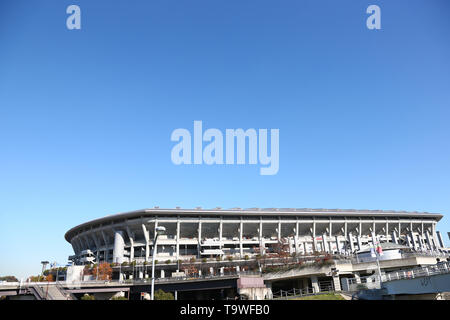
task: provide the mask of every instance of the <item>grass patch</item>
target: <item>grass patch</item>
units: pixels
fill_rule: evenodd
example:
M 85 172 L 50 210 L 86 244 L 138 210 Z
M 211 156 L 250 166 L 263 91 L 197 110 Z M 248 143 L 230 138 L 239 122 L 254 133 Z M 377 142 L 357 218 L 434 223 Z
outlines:
M 330 293 L 332 294 L 322 294 L 310 296 L 295 298 L 292 300 L 345 300 L 340 294 L 336 294 Z

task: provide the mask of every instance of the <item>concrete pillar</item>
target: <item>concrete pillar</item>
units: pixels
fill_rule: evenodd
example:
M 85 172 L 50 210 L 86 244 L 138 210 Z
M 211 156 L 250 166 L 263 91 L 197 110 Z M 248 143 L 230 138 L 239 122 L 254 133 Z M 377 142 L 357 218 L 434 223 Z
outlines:
M 279 220 L 278 225 L 278 235 L 277 233 L 278 241 L 282 240 L 281 239 L 281 220 Z
M 408 247 L 412 248 L 412 246 L 410 236 L 409 234 L 406 234 L 406 238 L 408 246 Z
M 425 252 L 426 248 L 423 238 L 421 234 L 418 234 L 417 237 L 419 245 L 423 252 L 424 250 Z
M 425 232 L 427 242 L 427 246 L 429 250 L 433 250 L 433 244 L 432 244 L 430 235 L 428 231 Z
M 342 289 L 341 290 L 341 285 L 340 280 L 338 275 L 334 276 L 333 277 L 333 282 L 335 291 L 341 291 Z
M 92 233 L 92 238 L 95 244 L 96 248 L 95 253 L 96 251 L 96 262 L 97 264 L 101 261 L 99 261 L 100 243 L 95 233 Z
M 316 223 L 317 222 L 313 221 L 313 228 L 312 232 L 313 242 L 313 251 L 319 251 L 317 250 L 316 235 Z
M 166 271 L 162 270 L 161 269 L 160 278 L 165 278 L 165 272 Z
M 411 230 L 409 235 L 411 239 L 412 247 L 414 250 L 417 250 L 416 243 L 414 237 L 414 235 L 412 231 Z
M 359 284 L 361 283 L 360 275 L 359 272 L 354 272 L 355 282 Z
M 443 239 L 440 231 L 436 231 L 437 238 L 438 242 L 439 248 L 443 248 L 445 247 Z
M 328 253 L 329 252 L 329 248 L 326 238 L 326 234 L 323 234 L 322 237 L 322 242 L 324 251 Z
M 130 240 L 130 264 L 134 259 L 134 235 L 131 231 L 129 227 L 127 225 L 127 228 L 126 228 L 128 236 Z
M 259 231 L 259 241 L 260 251 L 260 255 L 264 255 L 264 252 L 265 244 L 263 240 L 263 231 L 262 233 L 263 227 L 262 219 L 260 216 Z
M 311 276 L 311 282 L 314 294 L 315 293 L 321 292 L 320 291 L 320 290 L 317 276 Z
M 201 247 L 202 235 L 201 230 L 202 232 L 202 223 L 203 222 L 199 221 L 198 232 L 198 244 L 197 257 L 200 258 L 201 256 Z
M 105 247 L 104 256 L 104 260 L 105 262 L 109 262 L 110 259 L 109 254 L 109 250 L 110 246 L 107 235 L 106 235 L 104 231 L 101 231 L 102 237 L 104 241 L 104 249 Z
M 353 239 L 352 233 L 350 233 L 352 232 L 348 233 L 348 240 L 350 245 L 350 249 L 352 253 L 355 251 Z
M 385 226 L 385 230 L 386 242 L 388 242 L 388 238 L 389 234 L 388 229 L 388 220 L 386 220 Z
M 346 238 L 348 235 L 348 230 L 347 221 L 345 221 L 344 226 L 344 237 Z
M 176 233 L 176 259 L 178 262 L 179 258 L 179 246 L 180 230 L 180 222 L 181 221 L 177 220 Z
M 357 237 L 358 250 L 361 250 L 362 248 L 361 237 L 359 234 Z
M 393 231 L 392 232 L 392 237 L 393 243 L 398 244 L 398 240 L 397 235 L 395 230 Z
M 240 232 L 239 237 L 240 256 L 241 259 L 243 255 L 243 225 L 242 216 L 241 218 L 239 232 Z
M 150 250 L 149 245 L 150 241 L 149 236 L 149 232 L 144 224 L 141 225 L 142 228 L 145 240 L 145 261 L 148 262 L 149 260 L 149 252 Z
M 122 231 L 115 231 L 114 236 L 114 242 L 113 257 L 113 261 L 114 263 L 118 263 L 120 264 L 124 262 L 124 247 L 125 245 L 123 233 Z

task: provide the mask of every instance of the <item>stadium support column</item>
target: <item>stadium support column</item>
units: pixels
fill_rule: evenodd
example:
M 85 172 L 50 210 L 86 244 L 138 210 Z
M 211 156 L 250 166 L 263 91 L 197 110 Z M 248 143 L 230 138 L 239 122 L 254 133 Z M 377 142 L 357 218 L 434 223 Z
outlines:
M 180 223 L 179 219 L 177 219 L 176 232 L 176 256 L 177 262 L 179 259 L 179 246 L 180 230 Z
M 440 231 L 436 231 L 438 242 L 440 248 L 441 248 L 445 247 L 441 232 Z
M 357 239 L 358 246 L 358 250 L 361 250 L 362 248 L 361 240 L 362 232 L 362 223 L 360 220 L 359 225 L 359 227 Z
M 108 262 L 109 256 L 109 246 L 108 239 L 104 231 L 102 229 L 101 233 L 105 244 L 104 259 L 105 262 Z
M 134 235 L 131 231 L 129 227 L 127 226 L 126 228 L 127 234 L 129 238 L 130 242 L 130 263 L 133 262 L 134 258 Z
M 219 228 L 219 247 L 221 251 L 222 249 L 223 240 L 222 242 L 223 229 L 223 219 L 224 218 L 220 217 Z
M 411 239 L 412 244 L 412 248 L 415 250 L 417 249 L 416 247 L 416 243 L 414 237 L 414 235 L 411 228 L 411 232 L 410 230 L 409 235 Z
M 351 253 L 354 253 L 355 250 L 354 246 L 353 237 L 351 232 L 349 232 L 348 235 L 348 239 L 350 246 Z
M 346 220 L 344 223 L 344 236 L 347 237 L 348 233 L 348 224 Z
M 262 217 L 260 217 L 259 230 L 259 236 L 260 248 L 259 253 L 260 255 L 264 255 L 265 253 L 265 244 L 263 240 L 263 236 L 262 230 L 263 226 L 262 221 Z
M 278 236 L 278 241 L 281 241 L 281 217 L 280 220 L 278 222 L 278 231 L 277 238 Z
M 320 291 L 318 280 L 317 276 L 311 276 L 311 281 L 313 292 L 314 293 L 319 293 Z
M 198 233 L 198 245 L 197 254 L 197 258 L 200 258 L 201 256 L 201 246 L 202 232 L 201 234 L 202 228 L 202 222 L 203 221 L 199 220 L 198 231 L 197 229 Z
M 312 232 L 313 244 L 313 251 L 317 251 L 316 234 L 316 223 L 314 219 L 313 224 Z
M 406 238 L 408 246 L 408 247 L 412 248 L 412 246 L 410 236 L 409 234 L 406 234 Z
M 388 240 L 389 233 L 388 232 L 388 220 L 386 220 L 385 229 L 386 242 L 390 242 Z
M 341 254 L 340 244 L 339 240 L 339 236 L 337 235 L 335 236 L 336 246 L 336 250 L 338 254 Z
M 96 248 L 96 263 L 98 264 L 100 262 L 99 255 L 100 255 L 99 251 L 100 247 L 100 243 L 95 232 L 93 234 L 92 232 L 92 237 L 94 241 Z
M 331 219 L 330 217 L 329 226 L 328 241 L 327 240 L 329 251 L 331 254 L 332 252 L 332 224 Z M 338 246 L 337 242 L 336 245 Z
M 338 274 L 332 276 L 334 288 L 335 291 L 342 291 L 341 286 L 340 279 Z
M 438 236 L 437 238 L 436 222 L 433 222 L 432 227 L 432 236 L 435 248 L 436 248 L 437 251 L 440 246 L 439 245 Z
M 361 250 L 362 248 L 361 238 L 362 232 L 362 224 L 360 220 L 359 225 L 357 238 L 358 250 Z
M 119 263 L 119 264 L 123 263 L 124 255 L 124 245 L 125 245 L 124 241 L 123 232 L 121 231 L 116 230 L 114 233 L 114 239 L 113 258 L 113 262 L 115 263 Z
M 433 246 L 431 240 L 431 238 L 428 231 L 428 229 L 425 234 L 426 235 L 427 245 L 429 250 L 433 250 Z
M 426 249 L 426 248 L 423 237 L 420 233 L 418 236 L 417 234 L 418 241 L 420 245 L 420 247 L 422 250 L 423 251 L 427 250 Z
M 393 230 L 392 233 L 392 242 L 396 244 L 398 244 L 398 240 L 397 235 L 395 230 Z
M 375 218 L 373 221 L 372 228 L 373 234 L 376 235 L 376 229 Z
M 327 238 L 326 233 L 323 233 L 322 236 L 322 242 L 324 251 L 328 253 L 329 252 L 329 248 Z
M 141 224 L 145 240 L 145 262 L 148 262 L 149 260 L 149 245 L 150 241 L 149 236 L 149 232 L 144 224 Z
M 243 223 L 242 216 L 240 221 L 239 236 L 239 240 L 240 254 L 240 258 L 242 258 L 243 254 L 243 238 L 242 240 L 243 234 Z

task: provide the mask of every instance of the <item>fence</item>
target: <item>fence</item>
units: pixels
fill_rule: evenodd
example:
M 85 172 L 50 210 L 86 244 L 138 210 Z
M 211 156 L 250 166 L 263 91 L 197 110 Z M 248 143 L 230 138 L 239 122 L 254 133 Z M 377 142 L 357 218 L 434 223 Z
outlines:
M 392 281 L 406 279 L 411 279 L 419 277 L 431 276 L 441 274 L 450 273 L 450 262 L 440 262 L 439 264 L 405 270 L 398 271 L 386 273 L 381 275 L 381 283 L 380 280 L 380 275 L 375 275 L 366 277 L 356 278 L 349 278 L 343 279 L 343 291 L 357 291 L 363 289 L 379 289 L 382 287 L 382 283 Z
M 280 290 L 272 294 L 274 299 L 283 299 L 298 298 L 298 297 L 314 295 L 327 293 L 335 291 L 334 286 L 332 281 L 319 281 L 319 291 L 317 291 L 312 287 L 298 288 L 294 288 L 290 290 Z

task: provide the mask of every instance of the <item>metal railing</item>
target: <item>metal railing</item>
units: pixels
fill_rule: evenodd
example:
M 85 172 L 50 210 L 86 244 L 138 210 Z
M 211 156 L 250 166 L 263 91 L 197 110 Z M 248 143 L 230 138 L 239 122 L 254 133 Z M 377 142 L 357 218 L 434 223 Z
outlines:
M 261 274 L 260 272 L 248 271 L 241 271 L 239 272 L 227 272 L 219 273 L 212 275 L 211 274 L 205 275 L 198 275 L 198 274 L 182 276 L 183 277 L 174 277 L 156 278 L 154 283 L 161 283 L 175 281 L 190 281 L 201 280 L 206 279 L 204 280 L 219 279 L 224 278 L 246 276 L 250 275 L 255 276 L 255 275 L 260 276 Z M 151 277 L 146 279 L 130 279 L 118 281 L 121 283 L 139 284 L 146 283 L 151 283 Z
M 317 291 L 312 287 L 298 288 L 294 288 L 290 290 L 280 290 L 272 294 L 274 300 L 283 299 L 289 299 L 301 297 L 328 293 L 331 292 L 335 292 L 334 287 L 332 283 L 323 284 L 319 283 L 319 291 Z
M 381 278 L 383 282 L 393 281 L 397 280 L 406 279 L 411 279 L 419 277 L 430 276 L 434 275 L 450 273 L 450 262 L 441 262 L 437 264 L 419 268 L 414 268 L 409 270 L 399 271 L 382 274 Z
M 348 285 L 350 291 L 357 291 L 361 289 L 379 289 L 382 287 L 382 283 L 399 280 L 410 279 L 416 278 L 450 273 L 450 262 L 440 262 L 435 265 L 391 272 L 382 274 L 380 283 L 380 275 L 373 275 L 366 277 L 362 277 L 358 279 L 354 278 L 347 279 Z

